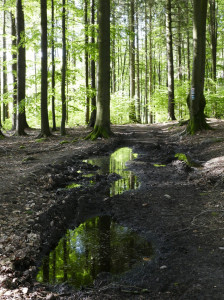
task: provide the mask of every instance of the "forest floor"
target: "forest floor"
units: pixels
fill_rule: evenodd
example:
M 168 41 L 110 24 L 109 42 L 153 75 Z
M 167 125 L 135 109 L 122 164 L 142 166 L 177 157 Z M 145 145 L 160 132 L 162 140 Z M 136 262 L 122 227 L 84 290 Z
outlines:
M 179 126 L 177 122 L 149 125 L 135 125 L 111 126 L 116 136 L 108 140 L 100 139 L 94 142 L 81 139 L 90 131 L 86 128 L 82 127 L 67 130 L 67 137 L 61 137 L 58 132 L 48 139 L 36 140 L 38 130 L 29 130 L 27 137 L 8 136 L 0 142 L 0 232 L 0 299 L 166 299 L 224 299 L 224 121 L 208 119 L 214 130 L 204 131 L 194 136 L 184 135 L 184 126 Z M 89 217 L 100 214 L 110 215 L 119 223 L 132 229 L 140 234 L 153 244 L 154 255 L 151 261 L 146 261 L 133 269 L 115 278 L 108 276 L 98 276 L 91 288 L 74 289 L 65 284 L 54 286 L 45 285 L 35 281 L 37 268 L 44 254 L 54 247 L 59 239 L 69 227 L 76 226 Z M 93 156 L 110 155 L 117 147 L 131 146 L 139 156 L 127 166 L 137 175 L 141 183 L 139 188 L 105 199 L 105 186 L 110 185 L 110 176 L 99 177 L 96 185 L 77 190 L 67 191 L 63 189 L 70 181 L 80 179 L 77 170 L 88 171 L 88 165 L 82 161 Z M 179 152 L 187 155 L 189 164 L 174 157 Z

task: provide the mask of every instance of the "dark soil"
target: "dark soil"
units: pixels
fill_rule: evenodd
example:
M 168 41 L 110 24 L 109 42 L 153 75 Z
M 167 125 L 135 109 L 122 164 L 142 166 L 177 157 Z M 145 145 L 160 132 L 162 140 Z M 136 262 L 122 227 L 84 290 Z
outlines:
M 29 131 L 27 137 L 10 136 L 0 141 L 0 180 L 1 188 L 0 203 L 1 207 L 0 218 L 1 229 L 0 244 L 0 299 L 183 299 L 224 299 L 224 191 L 223 171 L 224 167 L 224 121 L 209 120 L 214 130 L 205 131 L 193 137 L 181 134 L 185 129 L 174 122 L 165 124 L 113 126 L 112 128 L 116 136 L 109 140 L 99 139 L 95 142 L 85 141 L 81 137 L 86 136 L 89 130 L 83 127 L 69 129 L 67 137 L 61 137 L 58 133 L 45 140 L 34 140 L 38 133 L 34 130 Z M 40 284 L 34 280 L 42 257 L 54 247 L 67 228 L 73 228 L 90 217 L 102 214 L 111 215 L 117 222 L 134 230 L 153 243 L 155 254 L 151 261 L 146 261 L 119 277 L 114 278 L 105 274 L 100 274 L 95 281 L 93 287 L 76 290 L 66 284 L 51 286 Z M 96 185 L 79 189 L 65 190 L 65 186 L 72 181 L 80 182 L 81 176 L 77 171 L 81 169 L 84 173 L 93 168 L 82 161 L 88 157 L 109 154 L 117 148 L 130 145 L 139 155 L 137 159 L 128 163 L 128 167 L 137 175 L 141 182 L 140 188 L 109 198 L 104 194 L 114 176 L 98 176 Z M 177 159 L 176 153 L 186 153 L 189 163 Z

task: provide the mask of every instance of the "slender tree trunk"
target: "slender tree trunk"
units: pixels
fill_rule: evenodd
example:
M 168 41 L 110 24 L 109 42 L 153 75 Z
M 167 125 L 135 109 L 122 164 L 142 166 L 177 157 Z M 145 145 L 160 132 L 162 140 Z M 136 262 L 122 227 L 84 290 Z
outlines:
M 97 112 L 96 121 L 94 128 L 91 134 L 87 137 L 93 140 L 99 137 L 107 138 L 112 135 L 110 124 L 110 0 L 98 0 L 98 21 L 99 25 L 98 44 L 99 48 L 98 83 L 97 108 Z
M 212 65 L 212 77 L 215 82 L 216 80 L 216 74 L 217 48 L 217 26 L 216 7 L 216 0 L 209 0 L 210 22 L 210 33 L 211 39 Z
M 16 38 L 16 27 L 15 18 L 12 12 L 11 13 L 11 26 L 12 44 L 12 61 L 13 59 L 12 68 L 13 86 L 13 111 L 12 126 L 12 130 L 16 130 L 16 119 L 17 101 L 17 58 L 16 43 L 17 45 Z
M 151 125 L 153 122 L 152 104 L 153 85 L 153 73 L 152 56 L 152 8 L 150 4 L 149 9 L 149 109 L 149 121 Z
M 89 55 L 88 46 L 89 42 L 88 35 L 88 27 L 89 29 L 88 20 L 88 0 L 85 0 L 84 6 L 85 32 L 85 77 L 86 95 L 86 108 L 85 119 L 85 123 L 87 124 L 89 123 L 90 107 L 89 88 Z
M 18 51 L 17 58 L 17 113 L 16 130 L 16 134 L 19 135 L 26 135 L 25 130 L 28 126 L 26 121 L 25 110 L 25 101 L 26 79 L 26 51 L 24 43 L 25 26 L 24 21 L 24 15 L 22 3 L 22 0 L 17 0 L 17 47 Z
M 110 272 L 111 268 L 111 234 L 110 232 L 111 220 L 109 216 L 101 216 L 99 219 L 99 225 L 98 223 L 99 229 L 99 259 L 99 266 L 100 272 Z
M 136 122 L 135 102 L 135 24 L 134 20 L 135 10 L 135 4 L 134 0 L 130 0 L 130 107 L 129 118 L 131 122 Z
M 148 16 L 147 9 L 147 1 L 145 0 L 145 95 L 144 112 L 144 123 L 147 124 L 148 124 L 148 105 L 149 107 L 148 98 L 148 85 L 149 79 L 148 62 L 148 31 L 147 14 Z
M 181 24 L 181 20 L 182 16 L 180 6 L 179 4 L 178 9 L 178 80 L 181 81 L 183 76 L 182 71 L 182 41 Z
M 193 52 L 193 68 L 192 75 L 191 90 L 187 100 L 190 113 L 190 119 L 187 130 L 190 134 L 194 134 L 196 132 L 200 130 L 209 128 L 205 118 L 204 110 L 206 103 L 204 95 L 204 87 L 205 65 L 206 43 L 206 20 L 208 0 L 193 0 L 194 7 L 193 26 L 193 39 L 194 43 Z
M 51 135 L 49 126 L 48 111 L 48 50 L 47 29 L 47 0 L 41 0 L 41 50 L 42 54 L 41 61 L 41 136 L 49 136 Z
M 95 79 L 96 75 L 95 53 L 93 55 L 92 53 L 91 64 L 91 87 L 93 92 L 91 100 L 91 115 L 89 125 L 89 127 L 94 127 L 94 126 L 96 119 L 96 96 L 95 92 L 96 88 L 96 83 Z M 92 26 L 91 39 L 91 43 L 94 47 L 95 43 L 95 27 L 94 29 L 95 21 L 95 0 L 92 0 L 91 7 L 91 22 Z
M 67 66 L 66 43 L 66 17 L 65 0 L 62 0 L 62 75 L 61 90 L 62 110 L 61 129 L 61 135 L 65 135 L 66 133 L 65 127 L 66 117 L 66 72 Z
M 51 26 L 51 49 L 52 67 L 51 81 L 52 87 L 52 100 L 51 98 L 52 104 L 52 126 L 52 131 L 56 131 L 57 130 L 56 125 L 55 107 L 55 51 L 54 28 L 54 21 L 55 23 L 54 16 L 54 0 L 51 0 L 51 9 L 52 13 L 51 15 L 52 19 Z
M 137 122 L 141 123 L 141 119 L 140 110 L 141 110 L 140 103 L 140 96 L 141 98 L 140 89 L 140 62 L 139 45 L 139 15 L 138 10 L 137 8 L 136 17 L 136 28 L 137 36 L 136 40 L 137 44 L 136 55 L 136 64 L 137 72 L 136 76 L 137 90 L 137 100 L 136 98 L 137 106 Z
M 191 77 L 190 68 L 190 39 L 189 24 L 189 5 L 187 0 L 186 7 L 187 23 L 187 77 L 189 82 Z
M 168 119 L 175 120 L 174 103 L 174 75 L 173 56 L 173 49 L 172 30 L 172 26 L 171 7 L 171 0 L 167 0 L 166 9 L 166 35 L 167 53 L 167 57 L 168 77 Z
M 3 123 L 8 117 L 8 102 L 7 95 L 8 91 L 7 80 L 7 64 L 6 47 L 6 12 L 4 8 L 3 15 L 3 100 L 4 98 L 3 105 Z M 4 1 L 4 6 L 5 4 L 5 0 Z

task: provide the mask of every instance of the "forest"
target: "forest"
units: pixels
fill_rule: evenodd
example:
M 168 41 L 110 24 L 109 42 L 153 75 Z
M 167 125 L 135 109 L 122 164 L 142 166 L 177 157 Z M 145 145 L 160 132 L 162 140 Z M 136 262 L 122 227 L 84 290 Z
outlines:
M 34 0 L 3 0 L 0 4 L 0 126 L 0 299 L 65 300 L 138 300 L 223 299 L 224 291 L 223 253 L 224 249 L 224 174 L 224 0 L 218 0 Z
M 91 0 L 40 1 L 20 1 L 4 0 L 1 4 L 1 21 L 2 35 L 1 39 L 0 76 L 1 113 L 0 124 L 2 132 L 12 129 L 19 135 L 25 134 L 25 129 L 29 127 L 41 128 L 41 134 L 47 136 L 60 127 L 61 135 L 65 134 L 65 128 L 80 125 L 87 125 L 94 127 L 96 118 L 97 106 L 101 102 L 98 98 L 104 97 L 103 102 L 108 102 L 106 111 L 102 114 L 113 124 L 141 123 L 149 124 L 171 120 L 188 120 L 191 109 L 187 100 L 191 93 L 197 97 L 199 84 L 204 92 L 201 110 L 206 117 L 223 118 L 223 79 L 224 73 L 223 0 L 195 1 L 172 1 L 134 0 L 128 1 L 114 0 L 107 4 Z M 106 95 L 101 95 L 101 75 Z M 197 76 L 194 70 L 200 71 Z

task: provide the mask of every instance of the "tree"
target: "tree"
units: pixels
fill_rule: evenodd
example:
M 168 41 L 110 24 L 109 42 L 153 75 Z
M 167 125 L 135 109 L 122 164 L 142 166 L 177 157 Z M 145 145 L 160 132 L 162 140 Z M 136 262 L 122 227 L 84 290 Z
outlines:
M 25 130 L 28 126 L 27 122 L 26 121 L 25 109 L 26 83 L 26 51 L 24 37 L 25 39 L 25 31 L 24 14 L 23 9 L 22 0 L 17 0 L 16 6 L 16 10 L 17 32 L 17 47 L 18 51 L 17 56 L 17 106 L 16 129 L 16 134 L 19 135 L 26 135 Z
M 132 0 L 130 2 L 130 107 L 129 118 L 131 122 L 136 122 L 135 102 L 135 91 L 136 93 L 135 84 L 135 21 L 134 15 L 135 17 L 135 2 L 136 1 Z
M 95 73 L 96 75 L 95 52 L 95 48 L 93 52 L 92 50 L 91 67 L 91 86 L 92 92 L 91 105 L 92 109 L 89 123 L 89 127 L 94 127 L 94 126 L 96 119 L 96 96 L 95 92 L 96 86 Z M 92 0 L 91 7 L 91 23 L 92 27 L 91 34 L 91 42 L 93 49 L 95 46 L 95 27 L 94 29 L 95 21 L 95 0 Z
M 11 11 L 11 26 L 12 44 L 12 61 L 13 59 L 12 67 L 13 85 L 13 115 L 12 126 L 12 130 L 16 130 L 16 119 L 17 101 L 17 53 L 16 48 L 17 44 L 16 35 L 16 26 L 15 17 Z
M 48 50 L 47 46 L 48 42 L 47 35 L 47 0 L 41 0 L 41 50 L 42 54 L 41 59 L 41 132 L 40 136 L 49 136 L 51 135 L 49 126 L 48 113 L 48 60 L 48 55 L 47 50 Z
M 9 117 L 8 114 L 8 104 L 6 99 L 8 91 L 7 80 L 7 65 L 6 44 L 6 11 L 4 8 L 3 15 L 3 39 L 2 43 L 3 49 L 3 100 L 4 98 L 3 105 L 3 121 L 4 121 Z M 4 1 L 4 7 L 6 3 L 6 1 L 5 0 Z
M 209 4 L 210 20 L 210 29 L 211 43 L 212 61 L 212 77 L 215 82 L 216 80 L 216 74 L 217 56 L 217 26 L 216 9 L 216 0 L 209 0 Z
M 98 0 L 98 22 L 99 26 L 98 43 L 99 50 L 98 73 L 98 83 L 97 106 L 97 112 L 95 125 L 93 131 L 86 137 L 92 140 L 94 140 L 99 137 L 107 138 L 111 136 L 112 132 L 110 126 L 110 0 Z
M 193 3 L 193 59 L 193 66 L 192 75 L 191 90 L 187 100 L 190 114 L 190 118 L 187 130 L 190 134 L 194 134 L 198 131 L 203 129 L 207 129 L 210 127 L 206 122 L 204 110 L 206 103 L 204 93 L 204 87 L 205 65 L 206 43 L 206 20 L 207 12 L 208 0 L 194 0 Z
M 166 34 L 167 54 L 167 58 L 168 78 L 168 118 L 172 120 L 175 120 L 174 104 L 174 74 L 173 55 L 173 47 L 172 28 L 171 5 L 171 0 L 167 0 L 166 9 Z
M 52 127 L 52 131 L 56 131 L 57 130 L 56 125 L 55 106 L 55 42 L 54 37 L 55 39 L 54 32 L 54 24 L 55 20 L 54 15 L 54 0 L 51 0 L 51 38 L 51 51 L 52 69 L 51 79 L 52 95 L 52 121 L 53 125 Z
M 85 78 L 86 96 L 86 106 L 85 119 L 85 123 L 88 124 L 89 120 L 90 107 L 89 90 L 89 55 L 88 46 L 89 42 L 88 31 L 89 27 L 88 20 L 88 0 L 85 0 L 84 5 L 84 13 L 85 31 Z
M 67 66 L 66 45 L 66 15 L 65 4 L 65 0 L 62 0 L 62 75 L 61 90 L 62 110 L 61 129 L 61 135 L 65 135 L 66 133 L 65 129 L 66 115 L 66 94 L 65 90 L 66 84 L 66 72 Z

